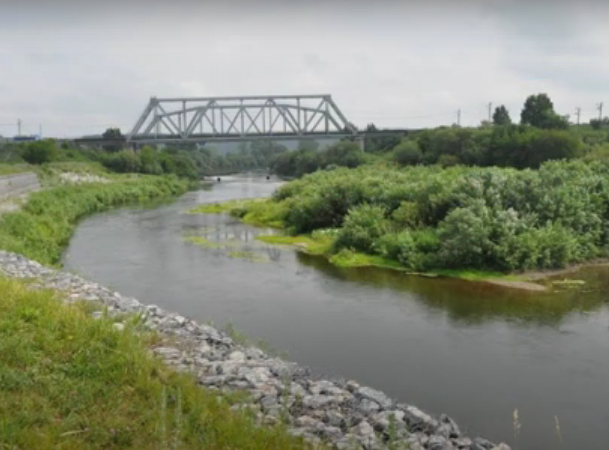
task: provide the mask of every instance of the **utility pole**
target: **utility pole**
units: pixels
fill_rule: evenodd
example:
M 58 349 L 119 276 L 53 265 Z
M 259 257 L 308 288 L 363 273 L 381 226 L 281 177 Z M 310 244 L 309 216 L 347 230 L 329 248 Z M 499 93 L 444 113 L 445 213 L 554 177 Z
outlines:
M 457 126 L 460 126 L 461 118 L 461 109 L 458 109 L 457 114 Z
M 43 125 L 39 124 L 39 138 L 42 139 L 42 126 Z
M 603 102 L 600 102 L 597 106 L 598 111 L 599 109 L 599 120 L 602 121 L 602 114 L 603 106 Z
M 488 105 L 488 121 L 491 122 L 492 120 L 492 103 L 491 101 Z
M 18 133 L 17 136 L 21 136 L 21 126 L 22 122 L 21 119 L 18 119 L 17 122 L 18 129 Z
M 582 108 L 578 107 L 576 108 L 577 124 L 578 125 L 580 125 L 580 123 L 581 109 Z

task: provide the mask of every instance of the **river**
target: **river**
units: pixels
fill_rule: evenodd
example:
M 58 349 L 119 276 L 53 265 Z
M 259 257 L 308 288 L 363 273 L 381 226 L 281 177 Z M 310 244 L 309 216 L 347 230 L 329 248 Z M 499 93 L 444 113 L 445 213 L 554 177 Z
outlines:
M 146 207 L 120 209 L 90 217 L 79 225 L 63 258 L 66 268 L 135 298 L 220 326 L 227 323 L 254 340 L 261 340 L 274 350 L 320 374 L 350 378 L 382 390 L 401 401 L 413 404 L 433 414 L 445 413 L 454 418 L 470 435 L 479 434 L 495 441 L 506 441 L 520 450 L 575 449 L 609 449 L 607 434 L 609 413 L 609 269 L 593 267 L 568 276 L 586 281 L 585 287 L 565 288 L 552 294 L 534 293 L 448 279 L 427 279 L 384 270 L 334 268 L 322 259 L 255 241 L 256 235 L 270 232 L 241 224 L 226 215 L 186 214 L 196 204 L 240 198 L 269 196 L 279 185 L 279 181 L 244 175 L 228 177 L 206 189 L 187 193 L 175 202 Z M 208 244 L 201 246 L 187 241 L 189 236 L 205 237 Z M 516 434 L 512 416 L 517 408 L 520 426 Z

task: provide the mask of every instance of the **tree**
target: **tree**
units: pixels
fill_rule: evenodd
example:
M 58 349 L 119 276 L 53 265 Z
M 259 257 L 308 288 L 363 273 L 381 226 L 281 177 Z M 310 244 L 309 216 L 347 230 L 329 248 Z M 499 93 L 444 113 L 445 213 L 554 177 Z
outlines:
M 111 140 L 118 139 L 123 139 L 123 136 L 119 128 L 109 128 L 101 135 L 105 139 Z M 107 144 L 103 145 L 103 149 L 109 152 L 116 152 L 122 149 L 123 145 L 119 143 L 113 143 L 111 144 Z
M 523 109 L 521 113 L 521 123 L 524 125 L 529 125 L 540 128 L 551 129 L 566 129 L 568 126 L 568 118 L 560 116 L 554 111 L 554 106 L 548 95 L 544 93 L 529 96 L 526 101 Z
M 398 164 L 403 165 L 416 165 L 420 163 L 422 159 L 422 153 L 416 141 L 410 140 L 403 140 L 400 144 L 396 146 L 393 152 L 393 158 Z
M 54 141 L 48 139 L 46 140 L 37 141 L 26 144 L 22 149 L 22 158 L 27 162 L 31 164 L 41 164 L 53 161 L 53 160 L 57 159 L 58 151 Z
M 598 130 L 604 127 L 605 127 L 609 126 L 609 117 L 605 117 L 601 120 L 602 119 L 591 119 L 590 121 L 590 125 L 593 129 Z
M 509 113 L 507 109 L 504 105 L 499 105 L 495 110 L 493 116 L 493 124 L 501 126 L 504 125 L 508 125 L 512 123 Z

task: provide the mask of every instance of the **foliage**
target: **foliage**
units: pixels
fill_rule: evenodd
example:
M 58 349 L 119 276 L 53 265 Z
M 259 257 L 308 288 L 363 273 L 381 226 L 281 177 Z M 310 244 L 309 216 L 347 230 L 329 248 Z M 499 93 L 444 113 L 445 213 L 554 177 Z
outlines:
M 492 117 L 494 125 L 504 126 L 512 123 L 509 113 L 507 109 L 504 105 L 499 105 L 495 110 Z
M 63 304 L 53 291 L 28 290 L 22 282 L 0 279 L 0 418 L 0 441 L 5 448 L 37 450 L 59 448 L 68 450 L 85 449 L 175 449 L 179 448 L 248 449 L 308 448 L 301 439 L 291 437 L 283 427 L 259 427 L 253 413 L 233 411 L 229 408 L 240 398 L 221 394 L 198 386 L 194 377 L 174 371 L 150 355 L 150 347 L 159 344 L 160 336 L 142 331 L 136 316 L 124 318 L 127 327 L 122 331 L 114 330 L 112 318 L 92 319 L 90 315 L 95 306 L 89 303 Z
M 23 146 L 21 151 L 21 155 L 24 160 L 29 163 L 38 165 L 56 160 L 58 156 L 59 152 L 53 140 L 41 140 L 28 143 Z
M 101 154 L 98 157 L 102 164 L 110 170 L 120 173 L 168 174 L 174 174 L 180 177 L 195 179 L 199 178 L 199 172 L 195 166 L 194 161 L 189 157 L 177 152 L 162 152 L 153 150 L 151 147 L 146 146 L 138 152 L 130 150 L 123 150 L 118 152 Z
M 20 210 L 3 214 L 0 223 L 0 248 L 22 254 L 44 264 L 59 264 L 62 251 L 67 244 L 75 226 L 79 219 L 87 215 L 107 209 L 113 206 L 130 202 L 141 202 L 155 198 L 174 195 L 184 192 L 188 186 L 186 182 L 173 177 L 131 177 L 110 183 L 94 183 L 78 185 L 68 185 L 32 193 Z
M 566 129 L 568 126 L 568 120 L 558 115 L 554 110 L 554 106 L 548 95 L 544 93 L 529 96 L 526 100 L 524 107 L 521 113 L 521 124 L 525 125 L 529 125 L 540 128 L 551 129 Z
M 577 137 L 565 130 L 544 130 L 532 127 L 511 125 L 506 127 L 495 127 L 490 141 L 488 161 L 492 164 L 520 168 L 537 168 L 545 161 L 559 159 L 571 159 L 581 155 L 582 146 L 580 141 Z
M 393 153 L 393 157 L 394 161 L 401 165 L 415 165 L 419 164 L 422 160 L 422 153 L 416 141 L 408 140 L 404 140 L 394 148 Z
M 124 138 L 123 134 L 119 128 L 109 128 L 102 134 L 102 138 L 110 140 L 111 139 L 120 140 Z M 103 146 L 104 150 L 110 152 L 115 152 L 119 151 L 123 148 L 123 144 L 116 142 L 118 143 L 106 144 Z
M 596 160 L 589 162 L 578 160 L 545 162 L 538 170 L 517 170 L 509 168 L 472 168 L 460 166 L 443 169 L 437 166 L 421 166 L 391 169 L 367 165 L 353 170 L 319 171 L 282 186 L 269 201 L 244 206 L 241 212 L 244 216 L 257 209 L 266 210 L 259 223 L 270 220 L 283 224 L 292 234 L 309 234 L 321 230 L 338 228 L 333 249 L 338 252 L 345 249 L 399 261 L 404 267 L 413 270 L 468 269 L 507 272 L 511 271 L 558 268 L 574 263 L 609 256 L 609 163 Z
M 319 169 L 335 167 L 356 167 L 366 162 L 366 156 L 356 143 L 348 141 L 340 141 L 331 145 L 324 150 L 318 151 L 313 150 L 308 146 L 300 145 L 298 150 L 278 154 L 271 162 L 271 171 L 281 176 L 294 176 L 299 177 L 303 175 L 317 171 Z
M 609 128 L 609 117 L 604 117 L 601 119 L 591 119 L 590 121 L 590 125 L 593 129 L 598 130 L 602 129 L 603 128 Z
M 340 229 L 335 243 L 336 249 L 347 248 L 358 250 L 367 253 L 372 253 L 374 242 L 389 231 L 389 223 L 385 218 L 385 213 L 384 208 L 364 203 L 350 209 L 345 218 L 343 225 Z

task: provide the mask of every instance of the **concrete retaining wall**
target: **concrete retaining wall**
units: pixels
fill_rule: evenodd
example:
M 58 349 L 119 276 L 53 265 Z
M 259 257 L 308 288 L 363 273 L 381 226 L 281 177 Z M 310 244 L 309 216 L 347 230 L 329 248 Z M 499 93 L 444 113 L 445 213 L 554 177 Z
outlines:
M 0 201 L 6 200 L 6 199 L 18 196 L 28 192 L 40 189 L 41 186 L 35 173 L 23 173 L 11 175 L 0 176 Z

